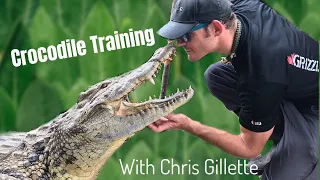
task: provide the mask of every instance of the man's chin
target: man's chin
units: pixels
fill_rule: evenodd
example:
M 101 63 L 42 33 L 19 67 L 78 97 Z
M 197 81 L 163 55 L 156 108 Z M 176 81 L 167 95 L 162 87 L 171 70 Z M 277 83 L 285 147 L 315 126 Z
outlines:
M 192 56 L 188 55 L 188 60 L 192 62 L 197 61 L 193 58 L 192 57 Z
M 198 61 L 202 58 L 200 57 L 196 57 L 189 54 L 188 53 L 188 57 L 189 61 L 194 62 Z

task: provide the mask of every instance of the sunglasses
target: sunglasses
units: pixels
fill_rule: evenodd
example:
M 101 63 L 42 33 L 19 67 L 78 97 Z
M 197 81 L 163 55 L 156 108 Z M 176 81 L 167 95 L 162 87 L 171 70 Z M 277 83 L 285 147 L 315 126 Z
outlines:
M 200 23 L 202 24 L 198 24 L 195 26 L 187 33 L 181 37 L 176 40 L 186 42 L 190 41 L 191 37 L 191 33 L 195 31 L 205 27 L 205 26 L 209 24 L 210 23 Z

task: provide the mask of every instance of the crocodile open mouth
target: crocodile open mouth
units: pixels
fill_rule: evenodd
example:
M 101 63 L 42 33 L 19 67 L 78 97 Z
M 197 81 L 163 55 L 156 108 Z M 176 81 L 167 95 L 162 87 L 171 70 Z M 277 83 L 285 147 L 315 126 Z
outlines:
M 157 62 L 148 73 L 144 75 L 142 79 L 138 81 L 131 91 L 122 97 L 120 105 L 118 111 L 114 112 L 118 115 L 124 116 L 137 115 L 145 115 L 150 112 L 157 113 L 159 110 L 165 113 L 168 112 L 168 113 L 187 102 L 193 95 L 193 90 L 191 86 L 185 90 L 180 91 L 179 89 L 174 93 L 168 96 L 161 99 L 154 97 L 149 96 L 149 99 L 146 101 L 138 103 L 136 102 L 131 102 L 129 99 L 129 93 L 133 92 L 138 86 L 148 81 L 155 85 L 155 82 L 153 78 L 155 78 L 162 66 L 162 64 L 167 65 L 172 59 L 176 55 L 174 50 L 164 55 L 162 59 Z M 165 88 L 167 87 L 162 87 Z

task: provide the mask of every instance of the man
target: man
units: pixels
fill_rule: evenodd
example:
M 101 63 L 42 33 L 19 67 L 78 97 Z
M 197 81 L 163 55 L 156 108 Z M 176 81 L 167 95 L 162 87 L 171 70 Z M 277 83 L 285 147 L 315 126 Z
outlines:
M 170 114 L 154 123 L 148 126 L 152 131 L 159 132 L 170 129 L 180 129 L 195 135 L 230 154 L 242 158 L 253 158 L 260 154 L 268 139 L 273 140 L 276 145 L 270 162 L 264 168 L 262 179 L 284 180 L 318 179 L 318 74 L 319 70 L 318 66 L 319 46 L 318 42 L 299 30 L 279 15 L 267 5 L 257 0 L 238 0 L 231 2 L 227 0 L 177 0 L 173 6 L 170 21 L 159 30 L 158 34 L 165 38 L 177 41 L 177 45 L 183 47 L 188 55 L 188 59 L 193 62 L 199 60 L 210 52 L 217 52 L 229 55 L 221 61 L 210 66 L 205 73 L 205 82 L 211 93 L 224 103 L 228 109 L 238 115 L 241 133 L 236 135 L 211 127 L 206 126 L 181 114 Z

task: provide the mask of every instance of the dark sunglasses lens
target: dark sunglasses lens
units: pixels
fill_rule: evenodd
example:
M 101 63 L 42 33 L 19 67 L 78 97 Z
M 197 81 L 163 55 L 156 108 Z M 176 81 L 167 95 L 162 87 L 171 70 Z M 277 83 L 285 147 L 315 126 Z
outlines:
M 188 33 L 186 34 L 181 37 L 184 42 L 188 42 L 190 39 L 190 33 Z
M 190 35 L 186 34 L 182 37 L 184 42 L 188 42 L 189 38 L 189 36 Z
M 188 42 L 190 39 L 190 33 L 188 33 L 186 34 L 181 37 L 177 39 L 176 40 L 180 42 Z

